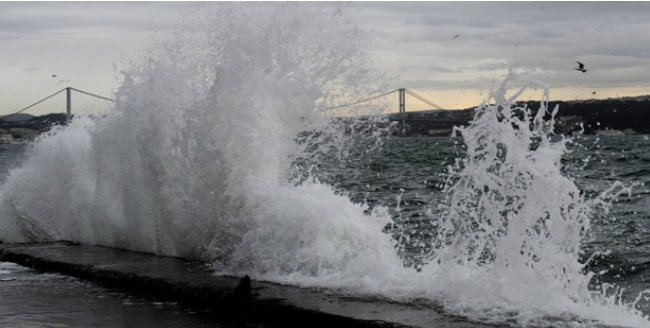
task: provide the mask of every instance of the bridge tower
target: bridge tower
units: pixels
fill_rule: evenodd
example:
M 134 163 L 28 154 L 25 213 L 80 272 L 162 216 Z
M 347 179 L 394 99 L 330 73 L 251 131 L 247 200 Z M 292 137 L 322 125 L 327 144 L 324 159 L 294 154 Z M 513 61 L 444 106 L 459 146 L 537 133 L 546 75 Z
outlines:
M 404 135 L 406 134 L 406 111 L 405 104 L 406 106 L 405 100 L 406 88 L 400 88 L 399 90 L 398 88 L 399 94 L 399 113 L 401 114 L 402 122 L 401 132 L 403 136 Z
M 71 87 L 67 87 L 66 90 L 66 96 L 67 100 L 66 105 L 66 117 L 67 121 L 70 121 L 71 117 Z

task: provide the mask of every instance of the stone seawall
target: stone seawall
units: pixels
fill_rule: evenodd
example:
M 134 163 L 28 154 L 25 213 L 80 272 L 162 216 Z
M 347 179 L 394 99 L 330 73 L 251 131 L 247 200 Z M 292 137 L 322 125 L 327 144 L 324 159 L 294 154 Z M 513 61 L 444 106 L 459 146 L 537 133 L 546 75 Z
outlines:
M 375 299 L 357 299 L 325 291 L 287 286 L 251 280 L 250 285 L 242 284 L 242 279 L 231 277 L 214 276 L 209 264 L 97 246 L 87 246 L 64 243 L 46 244 L 0 244 L 0 261 L 9 262 L 40 270 L 73 276 L 113 288 L 118 288 L 209 310 L 218 318 L 228 321 L 257 323 L 270 327 L 308 327 L 312 326 L 381 327 L 464 328 L 479 328 L 496 327 L 468 322 L 462 319 L 441 314 L 436 306 L 429 304 L 401 304 Z

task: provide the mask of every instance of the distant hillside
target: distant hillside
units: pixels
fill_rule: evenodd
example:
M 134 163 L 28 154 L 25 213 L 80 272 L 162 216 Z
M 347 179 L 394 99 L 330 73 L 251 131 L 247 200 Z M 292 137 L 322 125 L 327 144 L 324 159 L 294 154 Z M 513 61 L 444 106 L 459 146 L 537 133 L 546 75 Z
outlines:
M 647 97 L 640 97 L 617 99 L 594 100 L 563 102 L 549 102 L 548 110 L 551 110 L 557 105 L 559 109 L 556 119 L 555 131 L 559 134 L 569 134 L 583 130 L 587 134 L 599 134 L 605 131 L 619 131 L 625 134 L 650 134 L 650 99 Z M 535 114 L 539 107 L 539 103 L 530 102 L 527 105 Z M 546 113 L 545 119 L 550 119 L 550 114 Z
M 22 114 L 11 115 L 7 115 L 3 117 L 0 117 L 0 129 L 7 130 L 18 128 L 38 131 L 41 133 L 48 130 L 55 125 L 63 125 L 67 124 L 66 114 L 62 113 L 53 113 L 35 117 L 31 115 L 20 113 Z
M 67 117 L 65 113 L 49 113 L 51 114 L 41 115 L 43 116 L 34 117 L 30 122 L 38 123 L 43 122 L 41 123 L 61 124 L 65 124 L 67 121 Z
M 550 101 L 547 108 L 551 111 L 559 105 L 559 111 L 555 119 L 555 133 L 562 134 L 584 133 L 589 134 L 650 134 L 650 96 L 645 96 L 597 100 L 569 101 Z M 404 117 L 406 121 L 406 136 L 451 136 L 453 126 L 466 126 L 473 118 L 475 112 L 472 108 L 463 110 L 443 110 L 416 112 L 407 112 Z M 531 101 L 529 102 L 518 102 L 519 106 L 525 106 L 530 109 L 533 114 L 537 113 L 540 105 L 540 101 Z M 391 114 L 388 118 L 392 121 L 402 123 L 402 114 Z M 401 124 L 396 124 L 394 134 L 401 135 Z M 551 114 L 547 113 L 544 118 L 549 121 Z
M 35 116 L 28 114 L 20 113 L 18 114 L 12 114 L 8 115 L 0 116 L 0 120 L 7 122 L 25 122 L 31 120 L 35 118 Z

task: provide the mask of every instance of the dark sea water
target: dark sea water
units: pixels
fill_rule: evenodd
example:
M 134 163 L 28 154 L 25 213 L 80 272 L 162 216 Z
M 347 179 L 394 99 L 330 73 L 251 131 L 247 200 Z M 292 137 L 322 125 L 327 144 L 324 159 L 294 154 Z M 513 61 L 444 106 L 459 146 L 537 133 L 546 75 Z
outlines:
M 5 177 L 9 174 L 9 171 L 19 165 L 24 160 L 26 148 L 30 145 L 27 143 L 16 143 L 12 144 L 8 143 L 0 143 L 0 181 L 4 181 Z
M 650 288 L 650 142 L 647 135 L 631 135 L 627 136 L 574 136 L 568 147 L 569 151 L 562 159 L 563 173 L 572 179 L 586 196 L 600 194 L 617 181 L 632 187 L 632 195 L 621 195 L 614 201 L 609 213 L 597 212 L 591 219 L 591 231 L 582 243 L 586 261 L 588 255 L 596 251 L 609 252 L 587 266 L 588 270 L 603 273 L 593 279 L 596 283 L 608 282 L 625 286 L 625 294 L 630 297 Z M 447 168 L 456 158 L 463 157 L 466 147 L 460 138 L 425 138 L 395 138 L 389 142 L 384 153 L 365 167 L 338 171 L 331 178 L 330 182 L 349 194 L 352 199 L 389 207 L 396 223 L 403 222 L 413 243 L 406 243 L 407 252 L 416 259 L 420 253 L 431 251 L 424 244 L 429 245 L 431 233 L 426 210 L 436 209 L 436 202 L 443 198 L 442 192 L 447 174 Z M 650 314 L 648 302 L 643 307 L 645 313 Z
M 620 195 L 613 203 L 608 213 L 596 211 L 591 218 L 590 230 L 582 242 L 582 263 L 596 251 L 604 253 L 586 266 L 585 270 L 597 273 L 591 280 L 590 288 L 597 289 L 608 283 L 624 288 L 620 293 L 623 301 L 632 302 L 644 291 L 650 289 L 650 189 L 646 186 L 650 181 L 650 142 L 646 136 L 577 136 L 568 146 L 569 152 L 562 158 L 562 173 L 574 181 L 586 198 L 602 193 L 616 181 L 632 187 L 632 193 Z M 335 187 L 338 193 L 345 194 L 354 202 L 368 202 L 370 212 L 373 207 L 387 207 L 394 222 L 383 230 L 398 239 L 407 237 L 398 247 L 405 260 L 406 265 L 418 268 L 425 264 L 431 251 L 435 232 L 430 223 L 439 202 L 443 202 L 443 191 L 448 175 L 448 168 L 456 159 L 465 156 L 466 147 L 461 138 L 394 138 L 387 141 L 381 151 L 370 159 L 357 159 L 360 165 L 323 168 L 328 172 L 326 180 Z M 0 282 L 0 292 L 15 294 L 18 287 L 33 289 L 32 283 L 53 283 L 73 294 L 83 285 L 72 281 L 65 287 L 66 279 L 55 276 L 40 276 L 30 273 L 7 282 Z M 0 148 L 0 180 L 4 180 L 10 169 L 20 165 L 30 144 L 2 144 Z M 635 306 L 644 313 L 650 315 L 650 303 L 642 298 Z M 105 295 L 100 292 L 92 292 L 100 298 L 113 298 L 111 294 Z M 11 309 L 10 297 L 1 302 Z M 35 296 L 34 307 L 42 296 Z M 93 287 L 83 287 L 86 294 Z M 129 307 L 119 310 L 128 314 Z M 11 268 L 8 273 L 21 271 Z M 128 302 L 122 298 L 117 304 Z M 41 319 L 52 316 L 45 313 Z M 149 306 L 153 309 L 165 306 Z
M 11 243 L 65 240 L 212 262 L 215 273 L 310 288 L 319 288 L 354 297 L 369 297 L 416 306 L 422 302 L 463 320 L 521 327 L 648 327 L 648 206 L 649 150 L 646 136 L 560 138 L 553 135 L 553 121 L 533 116 L 515 100 L 524 93 L 542 91 L 541 104 L 549 102 L 549 86 L 513 67 L 501 83 L 497 82 L 470 125 L 457 131 L 463 138 L 389 138 L 381 113 L 391 112 L 387 101 L 375 98 L 396 82 L 377 71 L 372 62 L 371 38 L 339 4 L 287 3 L 211 3 L 187 11 L 185 24 L 176 32 L 155 37 L 145 59 L 122 71 L 124 83 L 116 90 L 114 107 L 102 117 L 76 117 L 64 128 L 56 128 L 32 145 L 0 145 L 0 240 Z M 361 120 L 341 120 L 336 117 L 365 117 Z M 556 110 L 542 106 L 541 114 Z

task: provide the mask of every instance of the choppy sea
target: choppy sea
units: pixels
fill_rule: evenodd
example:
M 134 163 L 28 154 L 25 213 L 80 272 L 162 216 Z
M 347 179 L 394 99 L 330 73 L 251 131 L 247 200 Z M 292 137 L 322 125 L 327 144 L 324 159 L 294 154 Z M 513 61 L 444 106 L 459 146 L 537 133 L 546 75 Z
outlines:
M 354 103 L 389 90 L 369 59 L 368 38 L 338 4 L 218 3 L 189 12 L 182 33 L 159 36 L 146 59 L 121 72 L 124 76 L 114 108 L 100 117 L 76 117 L 65 127 L 56 127 L 30 145 L 1 145 L 0 240 L 9 243 L 65 240 L 212 262 L 215 274 L 240 276 L 310 288 L 322 288 L 354 297 L 370 297 L 408 304 L 432 303 L 443 312 L 470 321 L 522 327 L 589 327 L 598 326 L 649 327 L 648 275 L 650 147 L 647 136 L 574 136 L 569 138 L 553 135 L 553 123 L 517 107 L 516 97 L 528 90 L 541 91 L 542 110 L 548 112 L 549 88 L 531 76 L 512 70 L 497 89 L 492 90 L 470 125 L 458 130 L 459 138 L 392 138 L 385 128 L 386 103 Z

